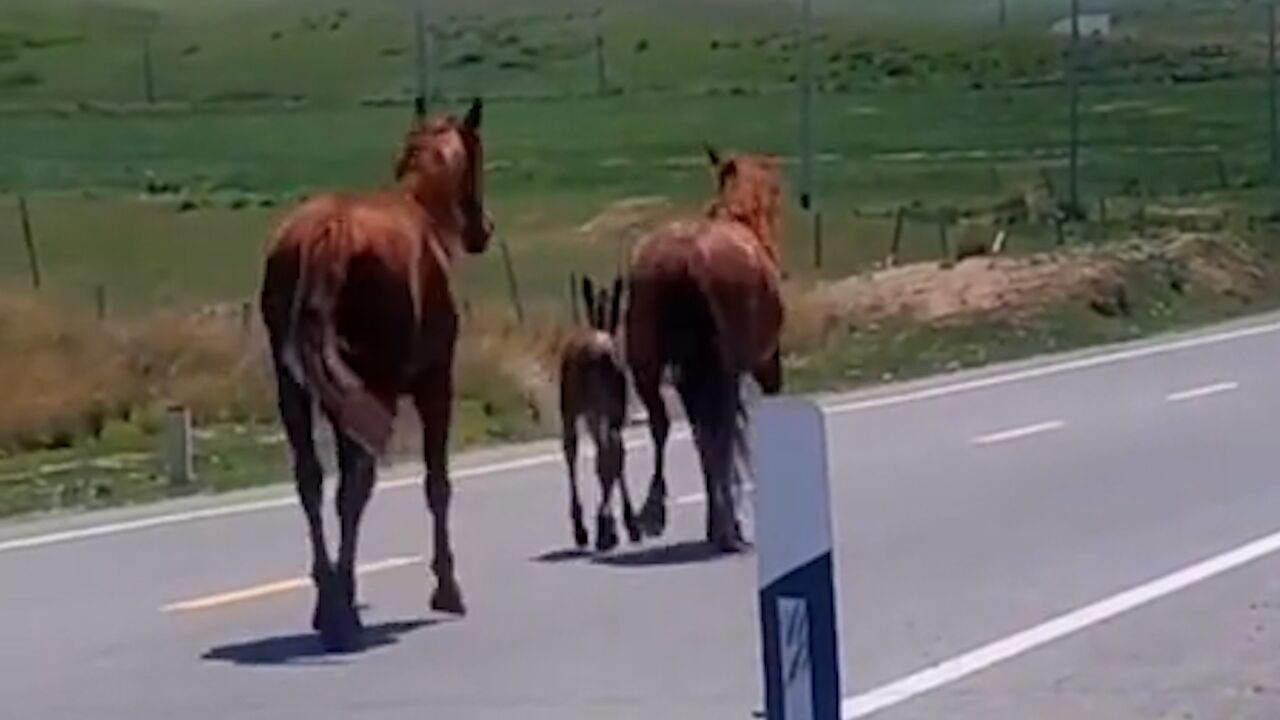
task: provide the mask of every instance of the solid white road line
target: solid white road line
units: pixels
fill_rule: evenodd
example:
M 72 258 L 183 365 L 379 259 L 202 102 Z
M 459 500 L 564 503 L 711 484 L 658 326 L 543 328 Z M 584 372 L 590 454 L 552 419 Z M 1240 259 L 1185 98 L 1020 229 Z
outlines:
M 1036 626 L 924 669 L 918 672 L 859 695 L 846 698 L 842 705 L 842 720 L 855 720 L 903 703 L 1056 641 L 1280 551 L 1280 533 L 1276 533 L 1082 608 L 1056 617 Z
M 1166 398 L 1167 402 L 1174 403 L 1179 403 L 1234 391 L 1239 388 L 1239 383 L 1232 381 L 1227 381 L 1179 392 L 1169 394 Z
M 1016 428 L 977 437 L 972 440 L 973 444 L 982 446 L 1008 442 L 1062 429 L 1066 424 L 1061 421 L 1050 421 L 1032 425 Z
M 1074 360 L 1038 366 L 1019 371 L 984 377 L 952 384 L 930 387 L 912 392 L 829 405 L 825 408 L 828 413 L 836 414 L 882 408 L 933 399 L 942 397 L 1115 364 L 1269 334 L 1280 332 L 1280 321 L 1238 329 L 1085 357 Z
M 266 583 L 246 588 L 168 604 L 160 608 L 162 612 L 186 612 L 204 610 L 311 587 L 312 581 L 309 577 L 298 577 L 285 580 Z M 407 556 L 393 558 L 357 566 L 356 574 L 361 576 L 424 563 L 422 556 Z
M 1092 356 L 903 393 L 849 402 L 832 402 L 825 405 L 824 411 L 833 415 L 859 412 L 923 401 L 1067 373 L 1280 332 L 1280 321 Z M 297 502 L 292 495 L 272 499 L 155 516 L 126 521 L 0 541 L 0 553 L 29 549 L 183 523 L 225 517 L 293 506 Z M 503 473 L 563 461 L 559 453 L 543 453 L 515 460 L 456 469 L 451 473 L 455 479 Z M 419 477 L 401 477 L 380 482 L 379 490 L 399 489 L 420 484 Z M 679 440 L 689 438 L 689 430 L 682 428 L 671 433 L 671 439 Z M 638 440 L 627 443 L 629 448 L 648 447 L 647 443 Z M 408 471 L 400 470 L 399 475 L 408 475 Z

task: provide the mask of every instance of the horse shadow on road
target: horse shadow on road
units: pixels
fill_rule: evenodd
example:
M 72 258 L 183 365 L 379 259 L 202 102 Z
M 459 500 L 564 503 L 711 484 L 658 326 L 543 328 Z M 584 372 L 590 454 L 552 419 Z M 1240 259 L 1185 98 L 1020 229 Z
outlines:
M 726 554 L 705 541 L 683 541 L 665 545 L 641 547 L 602 554 L 576 549 L 547 551 L 531 559 L 536 563 L 553 564 L 580 561 L 608 567 L 635 569 L 691 565 L 733 560 L 744 556 L 744 553 Z
M 242 666 L 300 666 L 340 664 L 347 658 L 398 643 L 402 637 L 415 631 L 441 623 L 439 619 L 421 619 L 417 620 L 387 622 L 365 626 L 363 649 L 350 653 L 329 653 L 324 650 L 316 633 L 284 635 L 223 645 L 212 648 L 202 655 L 203 660 L 229 663 Z

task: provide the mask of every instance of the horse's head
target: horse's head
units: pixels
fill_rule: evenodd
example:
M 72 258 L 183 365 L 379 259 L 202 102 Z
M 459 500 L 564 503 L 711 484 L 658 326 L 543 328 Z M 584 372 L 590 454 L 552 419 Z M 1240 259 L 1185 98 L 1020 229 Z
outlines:
M 717 180 L 718 198 L 710 210 L 712 217 L 734 220 L 753 229 L 773 259 L 778 261 L 777 228 L 780 211 L 780 197 L 781 175 L 779 158 L 771 155 L 747 154 L 724 156 L 708 144 L 704 147 Z
M 606 287 L 596 288 L 590 278 L 584 276 L 581 287 L 589 325 L 594 329 L 612 336 L 616 334 L 620 323 L 623 286 L 621 276 L 615 279 L 612 290 Z
M 483 112 L 481 100 L 476 99 L 463 119 L 447 116 L 427 123 L 423 101 L 420 97 L 416 102 L 415 126 L 409 133 L 396 168 L 396 178 L 416 199 L 439 225 L 457 240 L 468 253 L 478 254 L 486 249 L 493 230 L 492 223 L 484 210 L 483 147 L 480 135 Z

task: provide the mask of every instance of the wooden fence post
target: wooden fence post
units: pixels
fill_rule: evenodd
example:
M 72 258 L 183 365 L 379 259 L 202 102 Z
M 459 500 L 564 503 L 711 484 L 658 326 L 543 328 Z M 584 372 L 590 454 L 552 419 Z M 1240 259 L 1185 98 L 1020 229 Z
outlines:
M 939 221 L 939 234 L 940 248 L 944 263 L 951 263 L 954 259 L 952 254 L 949 236 L 949 218 L 942 216 Z
M 890 247 L 886 262 L 886 267 L 892 267 L 898 264 L 902 238 L 904 230 L 905 214 L 904 210 L 901 206 L 897 208 L 895 216 L 895 225 Z
M 18 195 L 18 208 L 21 228 L 29 264 L 30 273 L 33 290 L 40 291 L 42 284 L 42 276 L 36 242 L 32 228 L 27 200 L 25 195 Z
M 511 299 L 517 322 L 523 323 L 525 319 L 524 309 L 509 247 L 505 239 L 500 239 L 500 247 Z
M 813 229 L 812 227 L 813 239 L 814 267 L 819 270 L 823 267 L 824 257 L 823 216 L 821 212 L 815 211 L 812 215 Z
M 173 485 L 186 485 L 195 480 L 192 440 L 191 415 L 189 408 L 175 403 L 167 408 L 163 450 L 164 456 L 164 467 L 168 481 Z
M 95 305 L 96 317 L 99 322 L 105 321 L 107 314 L 107 293 L 105 285 L 99 284 L 95 286 Z

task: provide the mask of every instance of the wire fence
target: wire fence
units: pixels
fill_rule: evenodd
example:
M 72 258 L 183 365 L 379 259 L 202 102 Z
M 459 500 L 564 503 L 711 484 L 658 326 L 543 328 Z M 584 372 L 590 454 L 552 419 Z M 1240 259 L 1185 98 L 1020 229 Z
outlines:
M 792 3 L 756 6 L 749 22 L 717 10 L 577 6 L 564 11 L 450 13 L 429 2 L 286 4 L 238 19 L 133 12 L 67 31 L 0 33 L 0 123 L 17 163 L 0 171 L 0 186 L 21 190 L 141 186 L 144 196 L 178 195 L 182 211 L 272 209 L 293 199 L 301 187 L 372 183 L 381 171 L 366 160 L 379 145 L 350 142 L 384 127 L 421 92 L 439 109 L 474 94 L 509 102 L 489 166 L 496 195 L 519 209 L 509 223 L 511 245 L 476 269 L 483 286 L 508 295 L 519 316 L 541 300 L 562 302 L 565 274 L 615 268 L 623 244 L 673 208 L 634 212 L 627 203 L 664 195 L 680 207 L 706 193 L 696 147 L 706 138 L 793 156 L 803 143 L 797 121 L 806 44 Z M 1099 0 L 997 1 L 937 14 L 873 2 L 861 17 L 820 2 L 809 57 L 815 108 L 813 182 L 819 216 L 792 227 L 792 265 L 835 277 L 889 262 L 964 255 L 962 237 L 985 237 L 989 247 L 1036 250 L 1137 227 L 1138 208 L 1181 197 L 1250 192 L 1270 182 L 1277 163 L 1274 14 L 1272 2 Z M 40 244 L 70 243 L 75 230 L 32 213 L 22 203 L 21 239 L 0 252 L 38 279 Z M 42 149 L 50 112 L 68 123 L 107 116 L 112 129 L 83 125 L 93 138 Z M 121 280 L 92 277 L 81 296 L 97 297 Z M 546 254 L 545 246 L 579 234 L 591 241 Z

